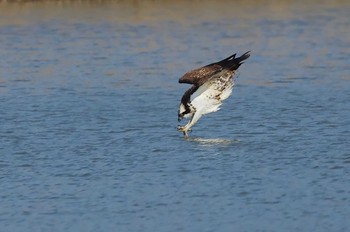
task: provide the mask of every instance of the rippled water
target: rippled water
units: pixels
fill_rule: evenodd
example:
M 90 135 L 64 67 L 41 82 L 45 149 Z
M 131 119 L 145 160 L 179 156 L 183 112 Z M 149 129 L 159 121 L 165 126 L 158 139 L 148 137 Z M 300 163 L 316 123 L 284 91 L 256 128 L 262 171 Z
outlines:
M 344 1 L 333 3 L 325 1 L 306 2 L 271 1 L 266 4 L 253 1 L 187 3 L 168 1 L 164 3 L 137 1 L 133 3 L 61 2 L 57 3 L 0 4 L 0 204 L 0 231 L 334 231 L 347 231 L 350 226 L 350 102 L 350 20 L 348 16 L 350 4 Z M 189 139 L 184 139 L 177 130 L 177 108 L 182 94 L 190 86 L 177 84 L 178 78 L 188 70 L 226 57 L 235 52 L 241 53 L 252 50 L 252 56 L 240 69 L 240 75 L 232 97 L 225 102 L 221 111 L 202 118 L 194 128 Z

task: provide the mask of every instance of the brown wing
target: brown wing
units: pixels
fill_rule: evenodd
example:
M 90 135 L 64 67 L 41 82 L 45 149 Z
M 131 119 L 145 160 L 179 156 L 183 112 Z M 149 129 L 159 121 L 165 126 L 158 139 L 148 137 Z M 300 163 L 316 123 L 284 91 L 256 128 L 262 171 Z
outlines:
M 239 68 L 239 67 L 245 59 L 249 58 L 251 52 L 247 52 L 241 56 L 237 58 L 236 59 L 236 54 L 234 54 L 218 62 L 210 64 L 200 68 L 192 70 L 188 72 L 183 76 L 179 79 L 179 83 L 185 83 L 192 84 L 196 86 L 199 86 L 206 82 L 211 77 L 224 69 L 228 70 L 233 71 Z
M 210 77 L 219 72 L 222 70 L 222 66 L 221 66 L 217 64 L 213 64 L 192 70 L 188 72 L 183 76 L 179 79 L 179 83 L 185 83 L 192 84 L 198 86 L 199 86 L 206 82 Z

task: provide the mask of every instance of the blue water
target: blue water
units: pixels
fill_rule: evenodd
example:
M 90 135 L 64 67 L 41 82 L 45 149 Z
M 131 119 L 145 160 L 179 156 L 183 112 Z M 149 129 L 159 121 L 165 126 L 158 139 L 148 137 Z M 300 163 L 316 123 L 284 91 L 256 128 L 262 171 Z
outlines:
M 205 1 L 205 4 L 166 3 L 112 4 L 51 4 L 47 3 L 3 4 L 0 12 L 0 231 L 269 231 L 348 231 L 350 226 L 350 65 L 350 21 L 348 15 L 350 4 L 343 2 L 331 4 L 322 1 L 315 4 L 279 2 L 264 5 L 240 2 L 234 3 L 222 2 L 215 4 Z M 220 111 L 203 117 L 194 127 L 189 139 L 185 139 L 177 130 L 177 108 L 182 95 L 189 86 L 177 84 L 178 78 L 190 69 L 216 61 L 237 52 L 241 53 L 251 49 L 252 55 L 242 66 L 232 97 L 225 102 Z

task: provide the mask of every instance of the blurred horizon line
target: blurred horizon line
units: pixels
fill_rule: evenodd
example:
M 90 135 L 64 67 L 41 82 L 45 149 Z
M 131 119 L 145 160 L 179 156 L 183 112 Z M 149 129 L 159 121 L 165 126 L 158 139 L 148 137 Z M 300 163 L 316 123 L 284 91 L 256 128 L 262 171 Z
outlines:
M 337 0 L 333 1 L 321 0 L 313 0 L 305 2 L 304 0 L 246 0 L 233 0 L 235 1 L 229 0 L 196 0 L 192 1 L 182 0 L 133 0 L 129 1 L 125 0 L 0 0 L 0 3 L 56 3 L 60 4 L 65 3 L 91 4 L 98 4 L 121 3 L 127 4 L 150 3 L 181 3 L 196 4 L 205 2 L 220 3 L 226 2 L 231 4 L 233 3 L 258 4 L 281 3 L 285 4 L 306 3 L 328 3 L 334 5 L 348 3 L 348 0 Z

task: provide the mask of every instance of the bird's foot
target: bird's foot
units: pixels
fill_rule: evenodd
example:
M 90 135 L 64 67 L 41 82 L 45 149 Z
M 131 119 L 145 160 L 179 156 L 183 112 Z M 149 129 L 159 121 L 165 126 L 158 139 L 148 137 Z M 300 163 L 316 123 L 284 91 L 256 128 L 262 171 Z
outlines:
M 179 126 L 178 125 L 177 130 L 182 132 L 187 131 L 191 131 L 191 129 L 186 127 L 187 126 Z
M 178 131 L 183 132 L 183 133 L 185 137 L 188 137 L 188 132 L 193 131 L 189 128 L 184 127 L 186 126 L 178 126 L 177 129 Z

